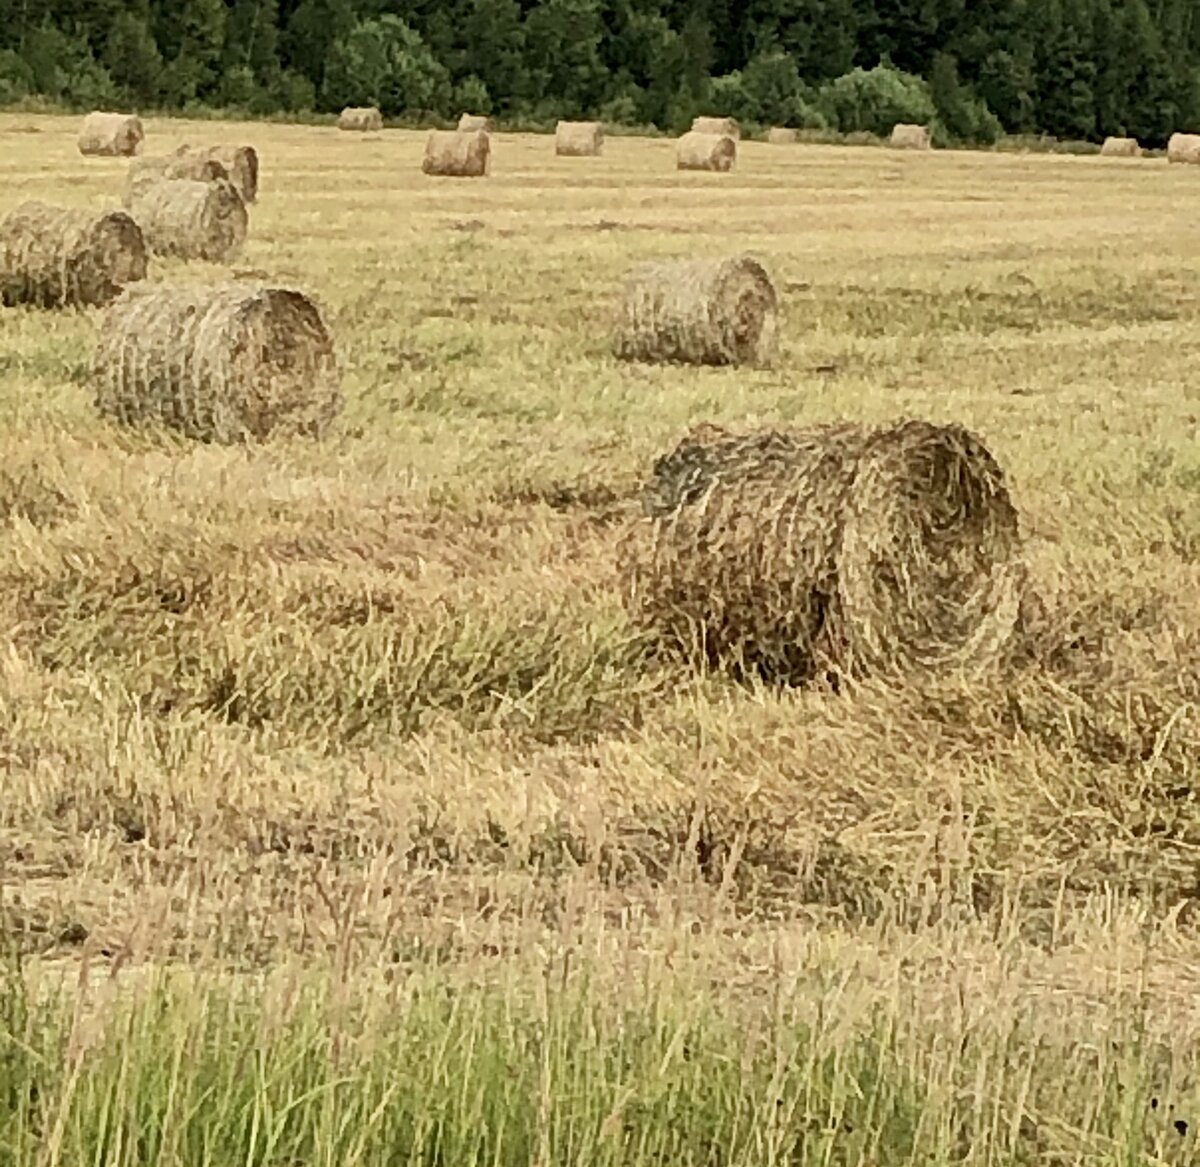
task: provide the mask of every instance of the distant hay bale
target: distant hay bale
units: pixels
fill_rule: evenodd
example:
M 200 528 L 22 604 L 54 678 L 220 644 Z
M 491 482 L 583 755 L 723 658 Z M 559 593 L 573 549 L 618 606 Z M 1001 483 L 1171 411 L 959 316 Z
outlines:
M 494 124 L 491 118 L 487 116 L 463 113 L 458 121 L 457 128 L 458 133 L 474 133 L 482 131 L 489 133 L 494 132 Z
M 629 275 L 617 321 L 614 355 L 623 360 L 711 365 L 766 365 L 774 355 L 777 326 L 778 296 L 770 275 L 756 259 L 745 255 L 716 260 L 698 259 L 651 262 L 635 268 Z
M 170 179 L 134 184 L 127 193 L 127 206 L 132 216 L 141 228 L 151 252 L 159 256 L 215 262 L 227 262 L 236 258 L 243 248 L 248 230 L 248 214 L 244 203 L 232 183 L 225 179 L 209 182 Z
M 1169 163 L 1200 164 L 1200 135 L 1181 133 L 1174 133 L 1169 140 L 1167 152 Z
M 228 283 L 214 286 L 146 285 L 131 289 L 111 305 L 102 321 L 93 362 L 97 408 L 103 416 L 127 425 L 163 425 L 200 441 L 225 444 L 286 434 L 322 436 L 343 406 L 333 341 L 319 309 L 305 294 L 289 289 Z
M 899 123 L 893 127 L 889 142 L 891 147 L 897 149 L 920 150 L 932 150 L 932 134 L 929 126 Z
M 677 142 L 677 169 L 728 172 L 735 166 L 737 155 L 737 142 L 732 136 L 701 133 L 693 131 L 682 135 Z
M 602 153 L 604 144 L 604 130 L 601 122 L 580 122 L 558 121 L 556 128 L 556 155 L 561 156 L 595 156 Z
M 339 130 L 355 132 L 377 132 L 383 130 L 383 118 L 380 110 L 375 107 L 360 108 L 356 107 L 347 107 L 340 114 L 337 125 Z
M 1102 156 L 1111 157 L 1141 157 L 1143 151 L 1135 138 L 1109 136 L 1105 139 L 1100 152 Z
M 481 177 L 488 174 L 490 167 L 490 135 L 485 131 L 462 132 L 434 130 L 428 138 L 422 167 L 424 173 L 428 175 L 450 177 Z
M 767 142 L 770 144 L 782 145 L 795 144 L 798 140 L 798 130 L 782 127 L 773 127 L 768 130 L 767 137 Z
M 731 434 L 715 427 L 698 427 L 657 463 L 643 493 L 644 522 L 623 545 L 620 561 L 626 602 L 636 621 L 687 652 L 700 652 L 711 663 L 798 684 L 828 672 L 854 676 L 981 668 L 998 660 L 1015 629 L 1023 580 L 1018 519 L 998 464 L 977 437 L 960 427 L 910 421 L 878 429 L 843 423 L 803 430 Z
M 105 305 L 119 295 L 125 285 L 145 278 L 148 258 L 142 233 L 131 217 L 120 210 L 100 213 L 61 208 L 28 201 L 11 212 L 0 225 L 0 299 L 5 305 L 28 304 L 45 307 Z
M 731 117 L 696 116 L 693 121 L 691 128 L 691 132 L 730 137 L 736 141 L 740 139 L 741 133 L 738 121 Z
M 88 156 L 134 156 L 141 152 L 145 135 L 141 120 L 136 116 L 110 112 L 94 111 L 85 117 L 78 141 L 78 147 L 81 153 Z

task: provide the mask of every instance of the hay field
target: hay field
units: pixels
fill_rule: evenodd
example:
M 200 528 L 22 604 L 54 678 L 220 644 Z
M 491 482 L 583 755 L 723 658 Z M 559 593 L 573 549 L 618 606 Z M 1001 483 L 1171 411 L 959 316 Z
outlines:
M 609 137 L 602 159 L 556 158 L 553 137 L 495 136 L 491 177 L 466 183 L 422 175 L 425 134 L 148 121 L 147 152 L 227 138 L 259 149 L 262 187 L 237 273 L 295 284 L 321 300 L 340 348 L 347 406 L 330 439 L 222 449 L 116 428 L 92 408 L 92 315 L 0 312 L 0 921 L 0 1164 L 613 1164 L 1187 1163 L 1200 1119 L 1200 373 L 1200 237 L 1194 229 L 1198 175 L 1165 162 L 742 144 L 733 174 L 677 173 L 672 142 Z M 692 423 L 887 421 L 908 415 L 971 426 L 1007 470 L 1044 607 L 1028 659 L 990 682 L 789 692 L 747 687 L 658 658 L 630 627 L 617 588 L 613 550 L 651 463 Z M 773 370 L 670 368 L 616 362 L 611 326 L 626 271 L 641 261 L 749 250 L 767 262 L 782 297 L 780 354 Z M 27 199 L 118 207 L 128 163 L 79 156 L 73 120 L 0 116 L 0 215 Z M 149 278 L 227 279 L 230 268 L 153 259 Z

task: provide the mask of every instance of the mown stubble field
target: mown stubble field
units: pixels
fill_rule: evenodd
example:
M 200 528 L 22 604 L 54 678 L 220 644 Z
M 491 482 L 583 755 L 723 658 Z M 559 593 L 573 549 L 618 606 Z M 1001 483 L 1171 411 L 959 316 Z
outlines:
M 677 174 L 670 141 L 610 138 L 602 159 L 555 159 L 552 137 L 498 135 L 490 179 L 434 180 L 420 174 L 423 134 L 160 121 L 148 123 L 148 152 L 231 137 L 259 148 L 263 187 L 238 275 L 293 283 L 320 298 L 339 342 L 347 406 L 332 439 L 212 449 L 114 428 L 95 417 L 88 377 L 94 317 L 7 309 L 0 317 L 0 911 L 11 974 L 0 1012 L 0 1164 L 651 1164 L 1145 1163 L 1193 1161 L 1200 1110 L 1200 375 L 1200 172 L 1155 161 L 745 144 L 733 175 Z M 612 556 L 651 463 L 692 423 L 882 422 L 908 415 L 969 425 L 1008 471 L 1043 608 L 1027 658 L 993 677 L 800 693 L 743 687 L 656 656 L 625 619 Z M 769 372 L 623 366 L 609 356 L 610 322 L 626 271 L 640 259 L 745 251 L 766 260 L 783 298 L 781 357 Z M 0 215 L 28 197 L 92 207 L 120 201 L 126 162 L 80 158 L 72 120 L 0 116 Z M 150 278 L 220 279 L 228 270 L 155 262 Z

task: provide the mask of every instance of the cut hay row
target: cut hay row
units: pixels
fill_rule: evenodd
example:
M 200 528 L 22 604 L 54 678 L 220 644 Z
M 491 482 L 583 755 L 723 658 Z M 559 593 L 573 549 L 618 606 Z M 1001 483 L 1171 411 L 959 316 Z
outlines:
M 698 259 L 651 262 L 635 268 L 628 277 L 615 331 L 614 352 L 618 359 L 710 365 L 768 365 L 774 353 L 777 329 L 778 297 L 770 276 L 758 261 L 747 255 L 716 260 Z
M 490 167 L 490 135 L 484 131 L 461 132 L 434 130 L 427 140 L 422 169 L 426 175 L 448 177 L 481 177 L 488 174 Z
M 141 153 L 145 135 L 141 120 L 137 116 L 101 111 L 94 111 L 85 117 L 78 140 L 78 149 L 84 156 L 116 156 L 129 157 Z
M 226 284 L 213 286 L 143 286 L 132 288 L 110 306 L 101 324 L 93 365 L 97 407 L 103 416 L 124 424 L 165 426 L 204 442 L 230 443 L 285 434 L 323 435 L 342 406 L 333 340 L 317 306 L 303 293 L 287 289 Z
M 340 113 L 337 125 L 338 130 L 353 132 L 380 132 L 383 128 L 383 119 L 381 111 L 374 107 L 347 107 Z
M 467 113 L 462 113 L 456 127 L 459 133 L 472 133 L 483 132 L 490 133 L 494 131 L 494 124 L 491 118 L 483 115 L 475 115 Z
M 1109 136 L 1105 139 L 1100 152 L 1103 157 L 1130 157 L 1137 158 L 1142 156 L 1142 150 L 1137 140 L 1133 138 Z
M 738 148 L 736 139 L 727 135 L 710 134 L 693 131 L 679 137 L 676 147 L 676 165 L 678 170 L 694 170 L 726 173 L 733 169 L 736 162 Z
M 119 295 L 125 285 L 145 278 L 148 258 L 142 233 L 131 217 L 120 211 L 98 213 L 26 202 L 10 213 L 0 225 L 0 299 L 6 305 L 27 304 L 43 307 L 104 305 Z
M 556 155 L 570 157 L 595 156 L 602 153 L 604 144 L 604 132 L 602 122 L 578 122 L 558 121 L 556 128 L 555 139 Z
M 963 428 L 911 421 L 877 430 L 845 423 L 804 430 L 737 433 L 701 426 L 657 462 L 643 495 L 644 523 L 623 546 L 621 560 L 626 601 L 636 621 L 684 650 L 750 673 L 799 684 L 828 672 L 851 676 L 984 667 L 1004 650 L 1016 626 L 1022 581 L 1018 516 L 999 466 L 980 440 Z
M 1181 133 L 1174 133 L 1168 141 L 1168 159 L 1171 163 L 1200 164 L 1200 135 Z
M 729 137 L 737 141 L 741 136 L 740 126 L 737 120 L 731 117 L 696 116 L 693 121 L 691 131 L 696 133 L 707 134 Z
M 889 145 L 895 149 L 902 149 L 924 151 L 932 149 L 932 133 L 929 126 L 899 123 L 894 126 L 889 139 Z
M 136 184 L 127 192 L 126 207 L 141 229 L 151 252 L 159 256 L 227 263 L 240 254 L 248 232 L 248 214 L 244 203 L 232 183 L 225 179 L 210 182 L 170 179 Z
M 789 128 L 781 127 L 773 127 L 768 130 L 766 141 L 770 144 L 781 145 L 795 144 L 798 140 L 798 131 Z

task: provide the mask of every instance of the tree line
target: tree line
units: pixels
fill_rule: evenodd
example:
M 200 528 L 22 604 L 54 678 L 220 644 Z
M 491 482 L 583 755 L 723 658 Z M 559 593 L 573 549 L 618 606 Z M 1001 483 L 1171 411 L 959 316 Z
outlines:
M 729 113 L 748 122 L 847 132 L 886 132 L 894 121 L 933 121 L 943 139 L 990 142 L 1004 132 L 1094 140 L 1115 133 L 1158 145 L 1177 129 L 1200 129 L 1200 7 L 1195 0 L 0 0 L 0 104 L 41 98 L 78 108 L 121 105 L 144 109 L 232 109 L 258 115 L 336 111 L 347 105 L 378 105 L 388 116 L 453 117 L 463 109 L 535 124 L 576 116 L 679 132 L 697 112 Z

